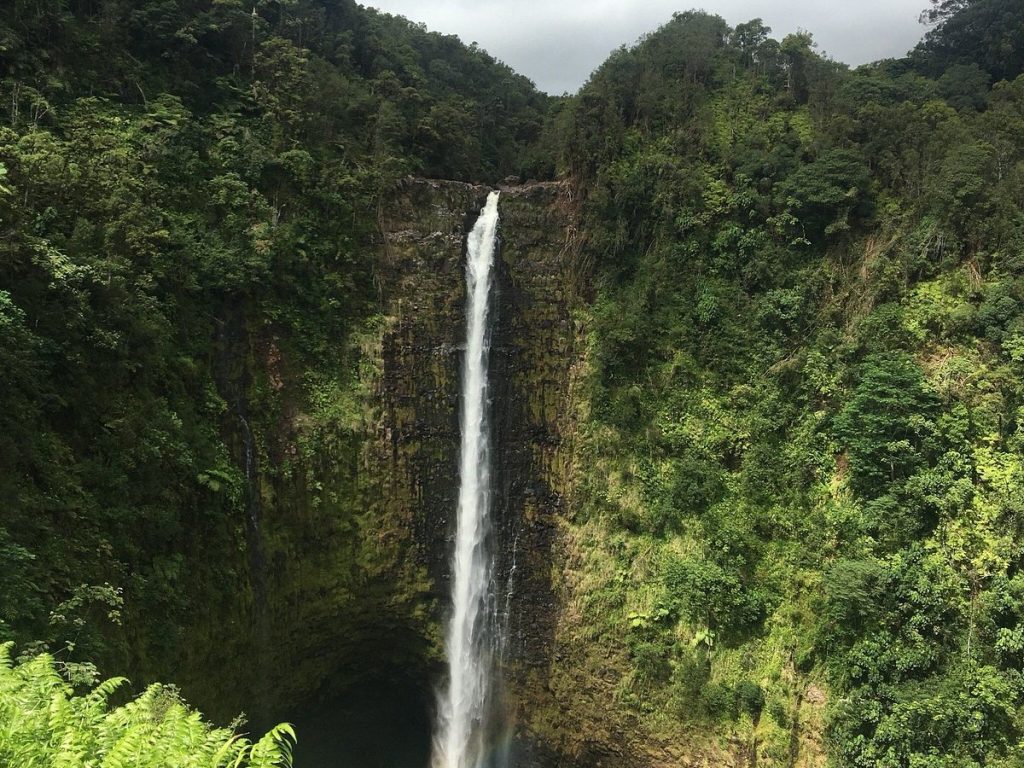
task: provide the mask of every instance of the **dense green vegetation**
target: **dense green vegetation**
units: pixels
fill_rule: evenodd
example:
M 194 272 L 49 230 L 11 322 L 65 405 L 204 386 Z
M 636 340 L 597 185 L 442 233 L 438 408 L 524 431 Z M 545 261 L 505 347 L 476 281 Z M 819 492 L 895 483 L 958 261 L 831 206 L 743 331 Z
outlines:
M 126 681 L 116 678 L 105 681 L 85 695 L 75 696 L 49 656 L 41 655 L 16 667 L 11 665 L 9 644 L 0 646 L 0 762 L 7 766 L 97 766 L 101 768 L 176 768 L 187 765 L 197 768 L 284 768 L 291 765 L 291 748 L 296 736 L 289 725 L 278 726 L 254 743 L 228 729 L 216 729 L 203 722 L 201 715 L 186 708 L 173 688 L 154 684 L 132 702 L 111 708 L 108 701 Z
M 95 686 L 98 667 L 129 671 L 142 683 L 179 669 L 243 679 L 253 666 L 296 677 L 295 667 L 248 657 L 267 643 L 268 580 L 342 539 L 334 582 L 308 581 L 340 616 L 373 586 L 375 548 L 359 549 L 365 510 L 356 475 L 366 386 L 360 349 L 380 339 L 372 258 L 378 206 L 406 173 L 494 183 L 505 176 L 566 178 L 578 194 L 593 285 L 578 316 L 586 332 L 572 517 L 566 525 L 579 593 L 563 622 L 584 664 L 563 674 L 617 685 L 571 703 L 572 716 L 592 725 L 619 717 L 645 739 L 694 747 L 731 739 L 768 764 L 812 764 L 825 751 L 834 766 L 912 768 L 1019 765 L 1024 758 L 1024 140 L 1024 19 L 1019 0 L 941 0 L 928 11 L 934 26 L 909 56 L 851 70 L 819 56 L 807 32 L 774 40 L 759 19 L 732 28 L 715 15 L 683 12 L 634 47 L 615 52 L 575 98 L 553 101 L 482 51 L 346 0 L 13 0 L 0 14 L 0 584 L 0 640 L 15 639 L 26 655 L 18 666 L 0 662 L 0 762 L 31 765 L 70 745 L 109 760 L 142 740 L 161 739 L 151 758 L 171 766 L 184 752 L 217 766 L 217 752 L 264 766 L 287 755 L 286 730 L 251 745 L 201 723 L 169 688 L 149 687 L 133 704 L 107 709 L 113 683 L 76 698 L 67 686 Z M 263 518 L 268 503 L 289 511 L 288 533 Z
M 405 173 L 492 180 L 511 174 L 544 174 L 545 161 L 530 158 L 545 119 L 548 98 L 481 50 L 343 0 L 316 2 L 15 0 L 0 12 L 0 483 L 0 638 L 13 638 L 26 653 L 48 647 L 68 663 L 97 662 L 142 682 L 192 669 L 191 687 L 218 697 L 217 716 L 236 711 L 234 687 L 256 645 L 269 646 L 265 617 L 268 585 L 296 549 L 310 562 L 326 539 L 343 538 L 354 562 L 361 505 L 353 480 L 362 416 L 359 346 L 375 334 L 372 247 L 380 198 Z M 353 586 L 337 597 L 341 614 L 364 579 L 357 561 L 330 578 Z M 286 535 L 262 520 L 269 503 L 282 505 L 295 522 Z M 210 666 L 227 676 L 218 684 L 207 680 Z M 262 661 L 294 679 L 293 668 Z
M 820 715 L 803 700 L 827 690 L 827 749 L 834 765 L 871 767 L 1017 765 L 1022 758 L 1024 538 L 1021 343 L 1024 338 L 1024 87 L 1020 4 L 982 0 L 937 6 L 937 25 L 910 58 L 850 70 L 815 55 L 812 37 L 802 32 L 774 42 L 758 19 L 731 30 L 719 17 L 684 12 L 632 49 L 621 50 L 596 72 L 575 103 L 566 157 L 586 196 L 585 222 L 599 281 L 591 310 L 583 500 L 574 525 L 592 585 L 579 634 L 592 639 L 597 626 L 627 650 L 620 697 L 668 740 L 694 722 L 712 723 L 722 736 L 737 732 L 765 758 L 793 765 L 804 746 L 798 733 Z

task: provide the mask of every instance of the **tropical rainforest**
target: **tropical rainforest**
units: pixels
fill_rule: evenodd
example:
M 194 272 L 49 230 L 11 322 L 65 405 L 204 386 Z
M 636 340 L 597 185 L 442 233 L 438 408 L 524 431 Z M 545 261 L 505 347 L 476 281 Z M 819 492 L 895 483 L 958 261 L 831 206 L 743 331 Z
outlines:
M 324 626 L 303 607 L 311 594 L 338 618 L 337 668 L 354 677 L 373 634 L 401 613 L 419 628 L 417 658 L 430 658 L 437 622 L 412 569 L 401 594 L 384 578 L 387 549 L 362 448 L 384 330 L 376 252 L 382 208 L 409 176 L 486 184 L 557 181 L 571 190 L 582 289 L 573 299 L 574 385 L 559 409 L 573 416 L 573 472 L 558 526 L 569 553 L 548 574 L 566 606 L 559 631 L 572 643 L 571 660 L 553 666 L 550 690 L 581 693 L 570 714 L 539 713 L 532 730 L 567 759 L 611 722 L 665 748 L 672 759 L 632 756 L 621 765 L 657 765 L 740 754 L 747 765 L 921 768 L 1022 765 L 1024 753 L 1024 11 L 1021 0 L 932 0 L 922 41 L 905 56 L 851 69 L 820 54 L 810 32 L 775 37 L 758 18 L 739 26 L 690 10 L 606 60 L 577 94 L 551 97 L 477 47 L 343 0 L 12 0 L 0 12 L 0 645 L 0 765 L 287 765 L 295 736 L 274 700 L 322 692 L 324 655 L 298 653 L 282 637 L 327 644 Z M 268 735 L 244 737 L 243 708 Z

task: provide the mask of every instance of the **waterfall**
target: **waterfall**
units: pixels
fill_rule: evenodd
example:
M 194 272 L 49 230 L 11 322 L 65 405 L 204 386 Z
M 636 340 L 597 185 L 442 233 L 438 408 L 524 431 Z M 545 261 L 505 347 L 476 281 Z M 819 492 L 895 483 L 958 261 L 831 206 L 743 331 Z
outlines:
M 468 238 L 466 272 L 466 341 L 462 375 L 460 482 L 455 543 L 452 559 L 452 605 L 445 640 L 449 674 L 446 688 L 440 693 L 432 768 L 483 768 L 487 763 L 487 744 L 493 728 L 490 717 L 494 708 L 494 651 L 499 641 L 492 589 L 493 563 L 489 545 L 491 488 L 489 456 L 488 379 L 490 292 L 498 219 L 498 192 L 491 192 Z

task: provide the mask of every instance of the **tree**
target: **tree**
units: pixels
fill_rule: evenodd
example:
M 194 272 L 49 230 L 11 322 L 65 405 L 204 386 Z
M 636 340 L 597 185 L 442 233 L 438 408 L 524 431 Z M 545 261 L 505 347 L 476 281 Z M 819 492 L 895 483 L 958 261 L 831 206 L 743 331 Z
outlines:
M 809 70 L 814 56 L 813 49 L 817 46 L 809 32 L 801 30 L 796 33 L 789 34 L 782 40 L 780 48 L 786 71 L 786 88 L 798 104 L 806 103 L 809 93 Z
M 835 423 L 836 438 L 848 453 L 852 486 L 861 495 L 872 499 L 884 493 L 887 483 L 907 478 L 916 470 L 926 465 L 935 432 L 935 420 L 938 410 L 938 398 L 925 381 L 919 368 L 913 360 L 902 354 L 879 354 L 868 357 L 860 367 L 858 383 L 851 398 L 837 417 Z
M 743 65 L 749 67 L 758 62 L 758 54 L 769 39 L 771 28 L 763 24 L 761 18 L 756 18 L 748 22 L 739 25 L 734 29 L 729 38 L 730 44 L 738 50 Z
M 940 0 L 925 15 L 926 20 L 938 24 L 912 52 L 912 60 L 931 76 L 939 76 L 950 66 L 956 64 L 976 64 L 992 76 L 993 81 L 1011 80 L 1024 71 L 1024 18 L 1019 0 Z
M 957 109 L 968 109 L 981 110 L 986 106 L 991 76 L 975 63 L 969 64 L 956 64 L 947 69 L 940 78 L 938 84 L 939 92 L 950 105 Z
M 869 213 L 871 208 L 870 192 L 870 173 L 863 157 L 858 151 L 846 149 L 830 149 L 812 162 L 801 166 L 779 186 L 783 193 L 797 202 L 802 223 L 806 226 L 809 237 L 815 239 L 848 229 L 857 217 L 863 217 Z
M 931 0 L 932 7 L 922 12 L 921 17 L 922 22 L 932 23 L 933 24 L 942 22 L 973 4 L 977 3 L 980 0 Z

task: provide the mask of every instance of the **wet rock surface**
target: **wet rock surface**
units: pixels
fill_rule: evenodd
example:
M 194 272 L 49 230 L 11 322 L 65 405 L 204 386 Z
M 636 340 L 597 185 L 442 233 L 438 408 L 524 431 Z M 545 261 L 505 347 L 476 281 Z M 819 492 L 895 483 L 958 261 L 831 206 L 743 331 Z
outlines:
M 214 718 L 226 722 L 243 708 L 255 727 L 292 718 L 293 712 L 328 705 L 371 681 L 417 692 L 427 702 L 443 672 L 442 626 L 450 591 L 449 573 L 458 488 L 460 374 L 464 334 L 466 237 L 491 188 L 447 181 L 408 178 L 380 208 L 378 235 L 372 247 L 377 312 L 339 343 L 339 355 L 311 370 L 300 369 L 281 340 L 240 334 L 234 377 L 247 385 L 253 409 L 253 453 L 260 458 L 251 491 L 259 506 L 259 561 L 240 552 L 231 577 L 248 584 L 218 622 L 197 619 L 186 647 L 198 649 L 181 672 L 187 694 Z M 490 379 L 497 601 L 507 615 L 506 683 L 516 726 L 511 752 L 518 766 L 570 765 L 547 741 L 546 733 L 573 723 L 546 715 L 561 705 L 547 683 L 558 660 L 554 638 L 561 608 L 552 573 L 562 559 L 559 519 L 566 514 L 570 484 L 571 371 L 580 351 L 571 311 L 581 291 L 577 217 L 569 186 L 555 182 L 502 187 L 491 346 Z M 580 753 L 570 763 L 596 766 L 596 753 Z
M 578 276 L 574 213 L 567 185 L 548 183 L 502 188 L 490 367 L 494 520 L 497 549 L 496 588 L 508 611 L 509 645 L 507 659 L 510 696 L 524 716 L 531 703 L 526 680 L 541 674 L 550 661 L 557 607 L 551 584 L 551 553 L 556 534 L 556 518 L 563 512 L 567 456 L 564 446 L 569 376 L 575 344 L 570 311 Z M 436 618 L 440 622 L 447 602 L 449 563 L 458 485 L 460 347 L 464 330 L 464 237 L 483 204 L 489 188 L 448 182 L 412 179 L 401 189 L 381 222 L 381 243 L 377 275 L 388 323 L 383 342 L 383 370 L 378 389 L 381 411 L 374 462 L 387 483 L 380 491 L 389 515 L 404 520 L 412 534 L 412 554 L 429 575 Z M 533 764 L 551 764 L 551 756 L 522 733 L 515 752 Z

